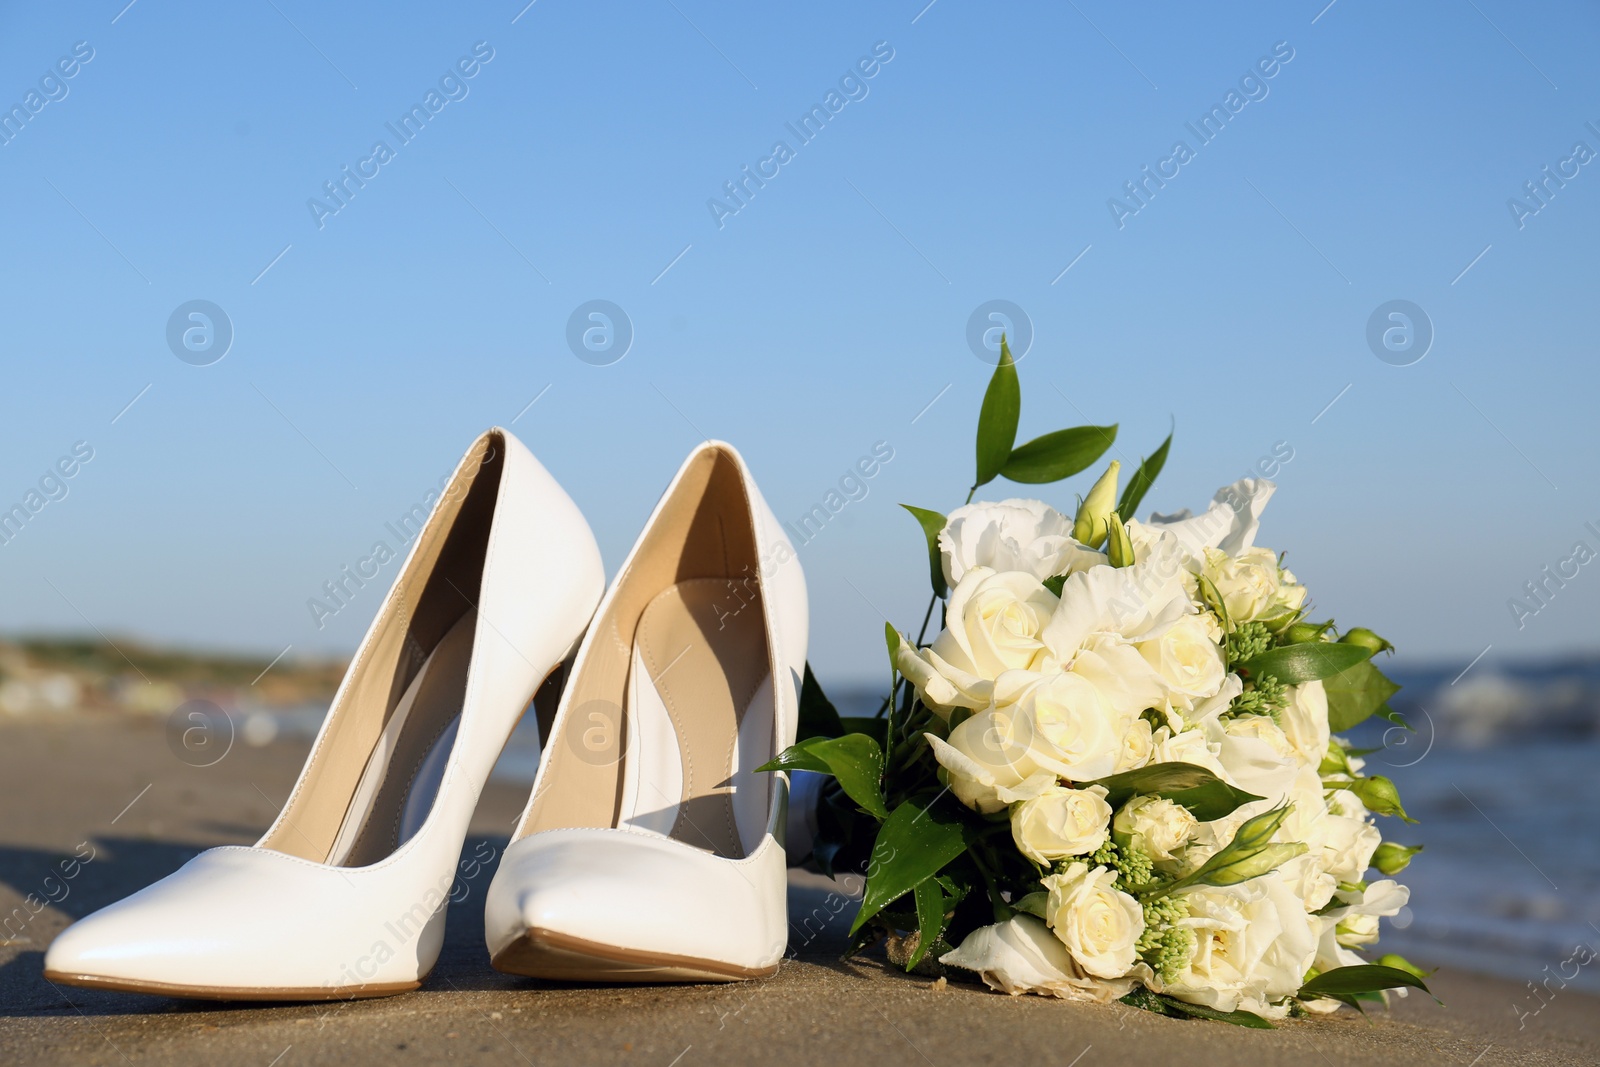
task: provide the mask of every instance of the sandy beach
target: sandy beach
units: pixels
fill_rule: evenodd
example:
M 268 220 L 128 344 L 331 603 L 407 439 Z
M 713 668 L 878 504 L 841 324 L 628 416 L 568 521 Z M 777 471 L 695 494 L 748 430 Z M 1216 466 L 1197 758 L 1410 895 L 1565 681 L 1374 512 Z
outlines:
M 66 714 L 51 719 L 0 721 L 0 914 L 21 916 L 0 941 L 0 1063 L 357 1065 L 372 1062 L 743 1064 L 767 1058 L 783 1063 L 874 1064 L 1039 1063 L 1093 1065 L 1158 1063 L 1261 1064 L 1589 1064 L 1600 1062 L 1600 999 L 1563 990 L 1534 1016 L 1523 985 L 1459 971 L 1442 970 L 1432 982 L 1445 1007 L 1416 995 L 1368 1021 L 1353 1015 L 1286 1023 L 1273 1033 L 1165 1019 L 1118 1005 L 1106 1008 L 998 995 L 962 982 L 938 988 L 875 962 L 838 962 L 852 908 L 826 880 L 799 872 L 791 876 L 791 957 L 769 981 L 723 986 L 587 987 L 539 983 L 491 971 L 482 941 L 482 896 L 526 790 L 493 782 L 486 790 L 463 855 L 470 863 L 451 909 L 444 956 L 422 990 L 388 999 L 333 1004 L 231 1005 L 57 988 L 41 977 L 42 951 L 71 920 L 150 883 L 209 845 L 252 842 L 279 809 L 305 755 L 303 742 L 278 742 L 254 748 L 238 743 L 212 767 L 189 766 L 173 753 L 161 723 Z M 29 917 L 28 896 L 55 901 Z

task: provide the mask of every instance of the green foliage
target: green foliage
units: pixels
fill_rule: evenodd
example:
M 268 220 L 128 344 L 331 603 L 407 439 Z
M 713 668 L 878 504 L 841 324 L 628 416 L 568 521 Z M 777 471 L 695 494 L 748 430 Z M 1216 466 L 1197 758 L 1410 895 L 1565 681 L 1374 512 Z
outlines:
M 1270 675 L 1289 685 L 1329 678 L 1370 658 L 1371 650 L 1360 646 L 1326 642 L 1311 642 L 1277 647 L 1261 653 L 1240 664 L 1239 669 L 1253 675 Z
M 1420 975 L 1396 967 L 1373 964 L 1367 964 L 1336 968 L 1323 972 L 1303 985 L 1297 995 L 1301 1000 L 1331 997 L 1336 999 L 1402 987 L 1416 988 L 1432 995 L 1430 991 Z
M 1167 437 L 1153 454 L 1143 460 L 1124 490 L 1116 510 L 1121 515 L 1131 519 L 1136 517 L 1137 508 L 1163 468 L 1172 442 L 1173 434 L 1169 433 Z
M 864 809 L 879 819 L 886 819 L 889 815 L 879 785 L 883 767 L 882 749 L 877 740 L 865 734 L 854 733 L 835 738 L 814 737 L 789 747 L 775 759 L 759 767 L 757 771 L 804 770 L 833 775 L 847 795 Z
M 1000 474 L 1012 455 L 1020 413 L 1020 386 L 1014 362 L 1006 339 L 1002 334 L 1000 359 L 986 391 L 980 410 L 976 442 L 976 472 L 975 487 L 986 484 Z
M 897 807 L 882 826 L 872 849 L 862 903 L 851 928 L 852 934 L 885 907 L 916 888 L 920 883 L 932 877 L 966 850 L 961 818 L 931 803 L 908 800 Z
M 1374 714 L 1381 713 L 1388 699 L 1398 692 L 1401 687 L 1391 681 L 1369 660 L 1357 663 L 1325 679 L 1324 686 L 1328 701 L 1330 728 L 1333 733 L 1345 732 Z M 1324 646 L 1329 647 L 1361 647 L 1357 646 Z
M 1143 794 L 1167 798 L 1185 807 L 1200 821 L 1211 821 L 1225 817 L 1240 806 L 1263 798 L 1231 786 L 1205 768 L 1183 762 L 1167 762 L 1115 774 L 1083 785 L 1100 785 L 1108 789 L 1107 802 L 1115 811 L 1134 796 Z
M 941 555 L 937 537 L 947 522 L 946 516 L 938 512 L 905 504 L 901 504 L 917 521 L 922 529 L 926 540 L 930 566 L 930 577 L 935 597 L 943 597 L 947 595 L 948 589 L 943 571 Z
M 918 925 L 918 942 L 905 967 L 906 972 L 912 971 L 943 933 L 945 926 L 945 898 L 937 880 L 932 877 L 918 883 L 913 891 Z
M 1000 473 L 1011 481 L 1027 484 L 1044 484 L 1062 480 L 1085 470 L 1099 459 L 1114 442 L 1118 427 L 1114 424 L 1106 427 L 1082 426 L 1060 430 L 1037 437 L 1013 450 Z
M 797 740 L 802 741 L 815 737 L 831 738 L 841 736 L 845 731 L 836 708 L 825 695 L 807 661 L 805 665 L 799 705 Z

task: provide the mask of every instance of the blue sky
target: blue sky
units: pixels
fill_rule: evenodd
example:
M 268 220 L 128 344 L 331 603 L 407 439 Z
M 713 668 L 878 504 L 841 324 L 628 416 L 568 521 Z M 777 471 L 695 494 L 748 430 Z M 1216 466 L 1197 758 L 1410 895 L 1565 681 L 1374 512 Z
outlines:
M 973 422 L 989 369 L 966 345 L 967 318 L 986 300 L 1008 299 L 1026 312 L 1035 340 L 1021 362 L 1024 437 L 1080 422 L 1120 423 L 1119 454 L 1135 463 L 1176 423 L 1174 453 L 1146 508 L 1197 507 L 1284 441 L 1292 448 L 1261 541 L 1284 550 L 1325 614 L 1390 635 L 1411 658 L 1505 658 L 1594 649 L 1600 640 L 1600 573 L 1584 565 L 1519 627 L 1507 603 L 1584 541 L 1600 551 L 1593 402 L 1600 163 L 1584 164 L 1536 203 L 1523 185 L 1600 142 L 1594 8 L 1571 2 L 1529 13 L 1499 0 L 1389 7 L 1349 0 L 1283 5 L 818 4 L 784 10 L 718 3 L 396 5 L 368 15 L 279 0 L 210 7 L 115 2 L 0 9 L 0 102 L 37 106 L 0 147 L 0 186 L 10 206 L 0 280 L 6 386 L 0 432 L 0 506 L 15 504 L 80 440 L 93 456 L 0 552 L 0 631 L 82 630 L 269 653 L 351 650 L 378 604 L 375 589 L 317 629 L 306 602 L 442 477 L 483 427 L 509 423 L 584 507 L 614 567 L 686 451 L 705 433 L 743 448 L 779 516 L 799 517 L 880 441 L 895 456 L 800 554 L 811 578 L 814 665 L 834 685 L 882 677 L 881 616 L 914 627 L 927 595 L 919 533 L 898 502 L 948 510 L 971 484 Z M 1378 359 L 1365 339 L 1373 310 L 1396 298 L 1421 306 L 1435 334 L 1425 358 L 1403 367 Z M 568 348 L 568 317 L 595 298 L 621 306 L 635 335 L 624 359 L 599 367 Z M 193 299 L 222 307 L 234 334 L 224 359 L 195 367 L 168 348 L 167 319 Z M 1122 223 L 1108 202 L 1182 140 L 1194 156 Z M 707 206 L 744 167 L 767 166 L 780 139 L 793 153 L 734 215 Z M 1207 144 L 1188 130 L 1233 90 L 1248 99 Z M 807 144 L 788 129 L 833 89 L 843 103 Z M 432 89 L 439 108 L 408 143 L 387 129 Z M 340 207 L 322 189 L 348 166 L 371 174 Z M 1068 509 L 1093 474 L 1043 492 Z M 1032 494 L 997 482 L 985 496 Z

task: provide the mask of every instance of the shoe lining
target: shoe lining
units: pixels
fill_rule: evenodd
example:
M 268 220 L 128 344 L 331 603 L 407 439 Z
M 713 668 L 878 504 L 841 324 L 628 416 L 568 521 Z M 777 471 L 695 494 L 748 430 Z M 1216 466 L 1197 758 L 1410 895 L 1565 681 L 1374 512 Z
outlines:
M 413 556 L 389 593 L 329 713 L 329 719 L 281 815 L 258 846 L 317 862 L 359 867 L 382 860 L 418 828 L 432 802 L 422 803 L 424 788 L 407 808 L 414 780 L 426 766 L 441 773 L 454 738 L 453 724 L 462 711 L 475 627 L 468 622 L 481 595 L 482 579 L 506 447 L 500 434 L 488 434 L 475 444 L 427 519 L 417 509 L 400 523 L 418 540 Z M 374 758 L 381 744 L 393 754 Z M 397 731 L 389 727 L 402 715 Z
M 582 665 L 569 678 L 564 712 L 547 736 L 534 796 L 516 837 L 548 829 L 629 827 L 659 832 L 729 859 L 745 856 L 764 835 L 771 798 L 770 775 L 753 770 L 772 756 L 771 666 L 751 509 L 735 461 L 724 452 L 707 450 L 691 465 L 645 535 L 605 612 L 593 622 Z M 669 764 L 671 741 L 676 744 L 678 766 Z

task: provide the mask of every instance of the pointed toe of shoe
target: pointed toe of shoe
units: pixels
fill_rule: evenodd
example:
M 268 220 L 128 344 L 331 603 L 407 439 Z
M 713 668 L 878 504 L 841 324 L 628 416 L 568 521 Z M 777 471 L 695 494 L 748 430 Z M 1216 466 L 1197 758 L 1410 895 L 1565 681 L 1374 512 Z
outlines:
M 362 922 L 361 871 L 322 867 L 262 849 L 227 847 L 204 852 L 164 879 L 71 925 L 46 949 L 43 976 L 55 983 L 128 992 L 223 1000 L 317 1000 L 381 996 L 416 988 L 436 957 L 443 923 L 426 921 L 425 915 L 389 923 L 381 939 L 370 936 L 370 922 Z M 321 907 L 303 907 L 306 900 L 317 900 Z
M 555 830 L 523 838 L 509 847 L 486 900 L 486 933 L 494 966 L 503 971 L 551 979 L 619 981 L 723 981 L 767 976 L 775 972 L 786 945 L 784 860 L 781 848 L 764 849 L 743 860 L 727 860 L 663 837 L 616 829 Z

